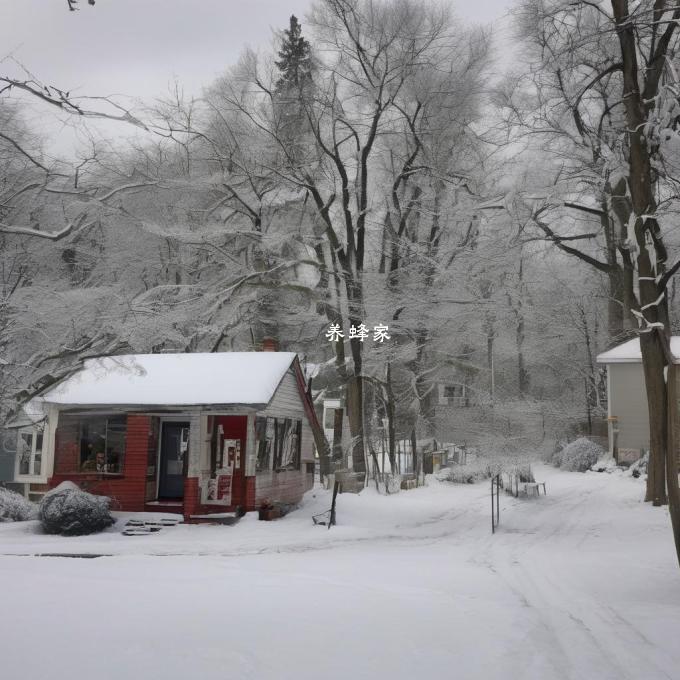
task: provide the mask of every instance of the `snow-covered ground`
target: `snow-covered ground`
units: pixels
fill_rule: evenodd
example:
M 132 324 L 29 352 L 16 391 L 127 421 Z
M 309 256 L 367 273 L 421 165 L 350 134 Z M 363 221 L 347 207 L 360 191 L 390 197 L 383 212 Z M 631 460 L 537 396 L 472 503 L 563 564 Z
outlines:
M 402 678 L 499 680 L 503 678 L 651 680 L 680 677 L 680 573 L 675 560 L 667 511 L 642 504 L 643 483 L 620 474 L 568 473 L 537 465 L 536 477 L 547 482 L 548 496 L 522 500 L 501 496 L 501 529 L 492 537 L 488 483 L 466 486 L 439 484 L 383 498 L 371 490 L 339 496 L 337 528 L 313 527 L 310 515 L 329 506 L 327 491 L 310 492 L 303 508 L 281 520 L 266 524 L 248 516 L 235 526 L 177 526 L 143 538 L 121 536 L 121 523 L 99 536 L 67 538 L 40 535 L 36 523 L 0 524 L 0 661 L 4 677 L 96 680 L 127 678 L 276 680 Z M 33 556 L 46 553 L 105 554 L 96 560 Z

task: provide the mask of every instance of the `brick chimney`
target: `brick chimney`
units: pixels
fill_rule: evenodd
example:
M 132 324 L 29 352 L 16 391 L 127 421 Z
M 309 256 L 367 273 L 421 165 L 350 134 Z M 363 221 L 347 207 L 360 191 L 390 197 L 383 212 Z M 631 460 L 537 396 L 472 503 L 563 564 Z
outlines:
M 262 340 L 262 351 L 267 352 L 277 352 L 279 349 L 278 342 L 275 338 L 267 337 Z

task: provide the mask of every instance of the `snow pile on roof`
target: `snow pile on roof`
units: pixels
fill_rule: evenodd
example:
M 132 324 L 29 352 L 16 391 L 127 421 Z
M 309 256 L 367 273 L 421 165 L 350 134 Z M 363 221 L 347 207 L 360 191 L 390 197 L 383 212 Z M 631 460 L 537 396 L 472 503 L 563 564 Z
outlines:
M 603 364 L 618 363 L 634 363 L 641 362 L 642 360 L 639 338 L 634 338 L 598 355 L 596 361 Z M 674 363 L 680 363 L 680 336 L 673 336 L 671 339 L 671 351 L 675 359 Z
M 86 360 L 80 370 L 42 395 L 43 400 L 50 403 L 76 405 L 160 405 L 241 404 L 267 404 L 295 358 L 295 353 L 271 352 L 226 352 L 219 353 L 146 354 L 104 357 Z

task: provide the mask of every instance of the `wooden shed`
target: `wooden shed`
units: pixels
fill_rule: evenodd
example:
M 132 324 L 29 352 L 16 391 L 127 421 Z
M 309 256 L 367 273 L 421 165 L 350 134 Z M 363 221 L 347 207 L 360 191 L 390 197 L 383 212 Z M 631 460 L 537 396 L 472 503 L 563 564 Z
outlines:
M 634 338 L 598 355 L 597 363 L 605 365 L 607 370 L 608 430 L 609 452 L 620 463 L 630 463 L 640 458 L 650 447 L 649 415 L 639 338 Z M 680 357 L 680 337 L 674 335 L 671 339 L 671 351 L 674 357 Z
M 197 520 L 216 513 L 254 510 L 266 503 L 296 504 L 314 483 L 314 448 L 312 426 L 317 418 L 306 391 L 303 374 L 296 354 L 279 352 L 231 352 L 207 354 L 162 354 L 111 356 L 85 360 L 81 369 L 40 396 L 44 411 L 40 475 L 31 481 L 31 491 L 40 492 L 68 479 L 91 493 L 107 495 L 114 500 L 114 507 L 122 510 L 182 512 L 186 520 Z

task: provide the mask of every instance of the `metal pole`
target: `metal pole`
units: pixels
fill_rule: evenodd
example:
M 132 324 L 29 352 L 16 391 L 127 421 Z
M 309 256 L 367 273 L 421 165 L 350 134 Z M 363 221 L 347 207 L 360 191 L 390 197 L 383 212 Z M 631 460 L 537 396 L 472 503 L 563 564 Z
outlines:
M 496 524 L 499 525 L 500 517 L 500 478 L 499 474 L 496 478 L 496 499 L 497 507 Z
M 495 532 L 494 509 L 493 485 L 493 477 L 491 480 L 491 507 L 492 533 L 493 535 Z

